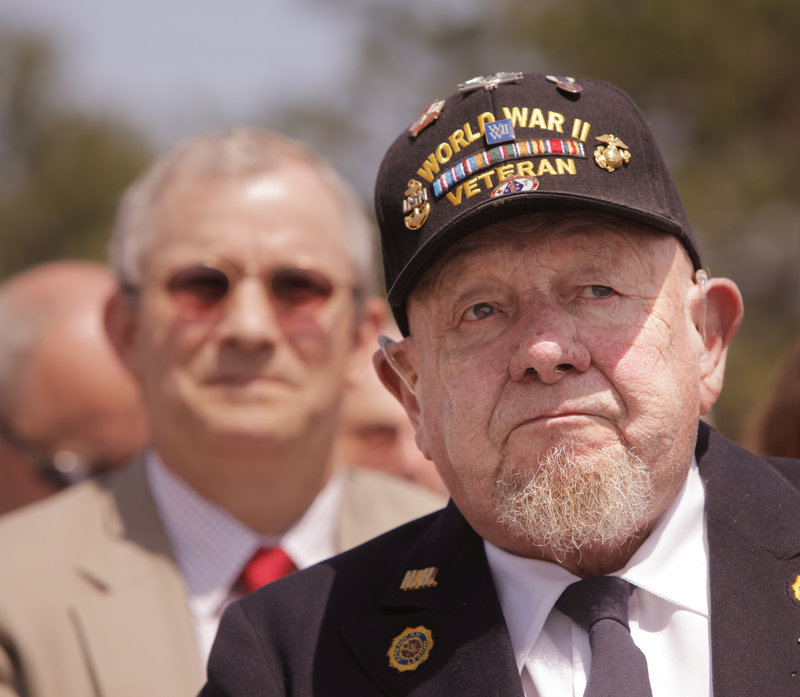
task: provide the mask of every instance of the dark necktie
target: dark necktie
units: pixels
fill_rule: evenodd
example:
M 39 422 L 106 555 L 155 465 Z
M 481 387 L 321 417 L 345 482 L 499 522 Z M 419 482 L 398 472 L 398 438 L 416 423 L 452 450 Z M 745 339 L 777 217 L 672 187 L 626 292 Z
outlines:
M 602 576 L 589 578 L 569 585 L 556 603 L 556 607 L 588 631 L 592 657 L 591 667 L 583 697 L 652 697 L 646 659 L 631 637 L 628 622 L 628 600 L 634 587 L 619 577 Z
M 296 570 L 294 563 L 280 547 L 268 548 L 260 548 L 247 563 L 236 584 L 244 593 L 248 593 L 270 582 L 278 579 Z

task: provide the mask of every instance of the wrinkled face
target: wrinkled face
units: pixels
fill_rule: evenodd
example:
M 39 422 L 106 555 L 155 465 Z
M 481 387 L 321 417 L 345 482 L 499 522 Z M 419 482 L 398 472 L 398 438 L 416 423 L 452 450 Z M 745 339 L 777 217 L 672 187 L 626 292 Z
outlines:
M 691 265 L 677 240 L 630 223 L 594 216 L 555 218 L 532 235 L 530 215 L 485 229 L 457 244 L 437 267 L 430 271 L 409 299 L 410 355 L 416 371 L 417 439 L 436 463 L 456 503 L 478 532 L 491 541 L 511 550 L 520 548 L 496 518 L 497 479 L 537 471 L 544 455 L 560 445 L 573 455 L 580 471 L 604 467 L 598 453 L 631 450 L 649 470 L 652 494 L 645 526 L 664 511 L 681 485 L 691 461 L 700 407 L 697 360 L 703 346 L 691 316 L 698 302 Z
M 142 382 L 157 444 L 180 434 L 187 448 L 201 448 L 211 439 L 228 438 L 230 443 L 277 443 L 331 430 L 355 334 L 354 277 L 349 250 L 350 237 L 340 204 L 314 171 L 299 163 L 286 163 L 272 172 L 244 178 L 198 178 L 173 188 L 166 197 L 156 220 L 155 242 L 147 258 L 145 280 L 139 297 L 135 350 L 137 371 Z M 231 281 L 224 297 L 220 297 L 220 269 Z M 210 258 L 215 270 L 197 268 Z M 314 285 L 323 278 L 330 282 L 327 288 Z

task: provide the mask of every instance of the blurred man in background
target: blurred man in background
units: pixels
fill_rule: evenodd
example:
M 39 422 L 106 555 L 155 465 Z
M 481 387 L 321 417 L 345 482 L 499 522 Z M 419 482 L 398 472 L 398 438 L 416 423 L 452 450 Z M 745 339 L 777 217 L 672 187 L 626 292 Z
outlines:
M 121 465 L 147 442 L 146 419 L 137 386 L 121 363 L 103 328 L 104 305 L 116 286 L 112 273 L 103 265 L 81 261 L 59 261 L 34 267 L 9 278 L 0 287 L 0 472 L 0 514 L 45 497 L 73 483 Z
M 262 131 L 242 131 L 190 139 L 165 155 L 125 194 L 112 240 L 112 263 L 120 286 L 108 306 L 105 324 L 120 356 L 140 384 L 150 421 L 152 447 L 119 475 L 98 486 L 77 487 L 40 510 L 0 524 L 0 554 L 9 570 L 0 577 L 0 694 L 63 697 L 194 694 L 203 682 L 203 667 L 223 609 L 233 599 L 278 576 L 309 565 L 439 506 L 442 500 L 421 487 L 376 472 L 337 467 L 332 448 L 343 387 L 375 331 L 363 307 L 375 277 L 371 230 L 356 198 L 325 162 L 302 146 Z
M 439 494 L 446 495 L 446 489 L 434 464 L 422 454 L 415 441 L 415 433 L 402 406 L 380 381 L 372 363 L 371 357 L 367 357 L 359 367 L 352 380 L 346 385 L 341 412 L 341 421 L 336 442 L 336 447 L 339 459 L 350 464 L 385 472 L 420 484 Z M 372 344 L 377 347 L 379 334 L 395 339 L 400 339 L 400 333 L 390 315 L 385 301 L 379 297 L 368 300 L 370 312 L 375 315 L 374 324 L 378 329 Z

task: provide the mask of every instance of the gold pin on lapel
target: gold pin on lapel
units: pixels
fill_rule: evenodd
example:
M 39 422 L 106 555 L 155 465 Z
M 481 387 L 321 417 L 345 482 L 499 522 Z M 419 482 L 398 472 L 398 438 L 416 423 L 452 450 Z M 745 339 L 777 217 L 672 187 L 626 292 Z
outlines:
M 788 585 L 788 593 L 790 598 L 796 603 L 800 605 L 800 574 L 798 574 L 792 583 Z
M 438 583 L 435 579 L 438 572 L 438 567 L 429 567 L 422 569 L 413 569 L 407 570 L 399 588 L 404 591 L 409 590 L 419 590 L 419 589 L 436 587 Z
M 407 627 L 393 639 L 387 654 L 390 666 L 400 672 L 412 671 L 417 669 L 421 664 L 428 660 L 431 651 L 434 645 L 432 631 L 424 626 L 418 626 L 413 628 Z

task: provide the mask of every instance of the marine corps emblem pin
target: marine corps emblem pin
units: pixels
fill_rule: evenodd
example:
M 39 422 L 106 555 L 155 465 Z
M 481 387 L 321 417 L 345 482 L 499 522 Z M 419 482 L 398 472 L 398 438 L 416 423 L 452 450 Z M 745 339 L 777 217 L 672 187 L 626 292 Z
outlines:
M 597 165 L 610 172 L 613 172 L 629 162 L 631 158 L 631 154 L 624 143 L 614 135 L 607 134 L 597 137 L 597 140 L 608 144 L 604 146 L 598 146 L 594 151 L 594 159 Z

